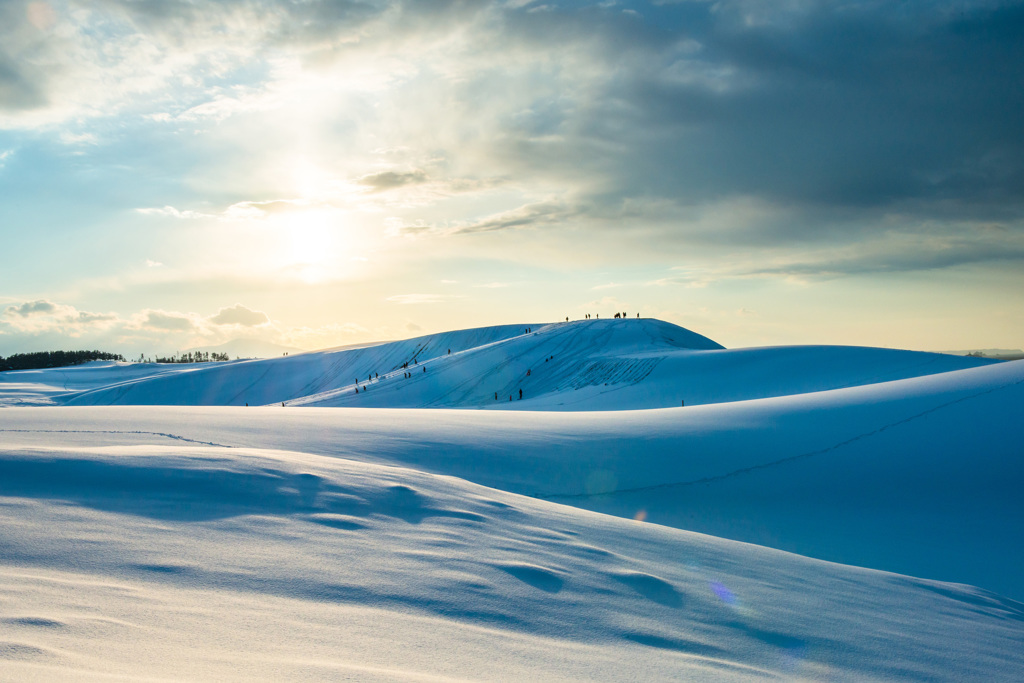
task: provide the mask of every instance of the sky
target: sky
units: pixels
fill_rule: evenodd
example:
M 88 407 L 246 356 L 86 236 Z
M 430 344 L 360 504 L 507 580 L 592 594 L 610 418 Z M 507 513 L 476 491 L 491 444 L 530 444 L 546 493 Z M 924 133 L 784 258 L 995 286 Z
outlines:
M 94 0 L 79 2 L 0 0 L 0 354 L 59 348 L 95 348 L 132 355 L 166 353 L 245 337 L 309 350 L 493 324 L 546 322 L 619 312 L 669 320 L 731 347 L 788 344 L 849 344 L 921 349 L 1022 348 L 1024 337 L 1024 3 L 989 1 L 664 0 L 651 2 L 376 0 Z

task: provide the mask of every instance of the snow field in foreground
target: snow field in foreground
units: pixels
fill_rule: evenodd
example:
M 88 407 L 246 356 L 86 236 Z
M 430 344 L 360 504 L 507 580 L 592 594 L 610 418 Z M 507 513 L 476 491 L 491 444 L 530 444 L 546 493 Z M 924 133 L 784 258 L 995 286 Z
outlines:
M 816 561 L 778 551 L 601 515 L 497 491 L 446 476 L 301 453 L 206 446 L 139 445 L 4 449 L 4 566 L 0 579 L 3 675 L 22 680 L 102 674 L 226 680 L 303 680 L 351 675 L 367 679 L 451 677 L 626 680 L 688 677 L 739 680 L 773 676 L 839 680 L 973 678 L 1010 681 L 1024 664 L 1024 615 L 1021 605 L 980 590 Z

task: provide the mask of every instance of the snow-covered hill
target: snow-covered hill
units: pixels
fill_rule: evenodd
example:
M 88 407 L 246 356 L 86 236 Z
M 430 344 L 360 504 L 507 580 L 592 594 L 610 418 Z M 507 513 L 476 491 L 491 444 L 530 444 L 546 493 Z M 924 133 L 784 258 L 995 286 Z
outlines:
M 707 338 L 680 327 L 655 320 L 612 319 L 542 325 L 503 326 L 456 331 L 355 349 L 315 352 L 263 360 L 189 365 L 124 365 L 123 376 L 108 365 L 0 375 L 0 401 L 78 405 L 270 405 L 411 408 L 472 408 L 558 411 L 641 409 L 726 402 L 827 390 L 988 365 L 989 360 L 890 349 L 814 346 L 727 350 Z M 40 388 L 33 394 L 29 382 Z
M 236 680 L 553 679 L 578 680 L 1018 680 L 1024 667 L 1024 543 L 1023 363 L 856 347 L 795 347 L 725 350 L 706 338 L 658 321 L 614 320 L 468 330 L 351 350 L 305 354 L 269 360 L 181 367 L 105 364 L 0 376 L 0 400 L 70 405 L 0 409 L 0 680 L 151 678 Z M 219 403 L 223 405 L 101 405 L 122 403 Z M 241 408 L 248 395 L 271 405 Z

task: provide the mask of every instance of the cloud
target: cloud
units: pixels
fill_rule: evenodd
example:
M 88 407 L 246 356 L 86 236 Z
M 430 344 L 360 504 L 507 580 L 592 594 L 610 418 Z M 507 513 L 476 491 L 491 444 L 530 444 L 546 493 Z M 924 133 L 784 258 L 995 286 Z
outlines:
M 521 206 L 514 209 L 495 214 L 456 229 L 455 232 L 461 234 L 532 228 L 564 222 L 579 212 L 558 202 L 538 202 Z
M 92 331 L 108 330 L 119 322 L 117 314 L 81 311 L 70 305 L 56 303 L 45 299 L 41 299 L 7 307 L 0 322 L 0 332 L 34 335 L 49 332 L 73 338 L 79 337 Z
M 141 351 L 149 355 L 228 342 L 242 334 L 247 338 L 302 348 L 325 348 L 353 342 L 390 338 L 394 333 L 385 329 L 371 330 L 355 322 L 334 323 L 317 327 L 297 326 L 281 326 L 270 321 L 267 314 L 239 304 L 221 308 L 216 314 L 206 317 L 196 313 L 146 308 L 126 316 L 116 314 L 81 311 L 70 305 L 42 299 L 5 306 L 0 313 L 0 339 L 4 340 L 0 355 L 16 352 L 68 348 L 72 339 L 76 347 L 101 348 L 136 358 Z
M 421 170 L 417 170 L 409 172 L 386 171 L 365 175 L 358 179 L 359 183 L 370 187 L 377 191 L 381 191 L 388 190 L 412 184 L 418 184 L 426 182 L 428 178 L 427 174 Z
M 565 2 L 294 2 L 255 0 L 142 3 L 125 0 L 53 5 L 45 20 L 28 15 L 25 2 L 0 3 L 0 128 L 31 132 L 17 141 L 18 161 L 33 159 L 32 140 L 98 142 L 97 156 L 119 143 L 147 158 L 177 161 L 181 193 L 162 197 L 152 184 L 137 194 L 141 215 L 189 220 L 257 220 L 326 206 L 345 214 L 345 231 L 365 254 L 384 215 L 387 234 L 415 239 L 449 238 L 418 255 L 485 247 L 491 241 L 470 235 L 531 230 L 530 239 L 498 255 L 507 261 L 564 257 L 658 264 L 707 261 L 706 279 L 672 273 L 663 280 L 698 288 L 718 277 L 830 277 L 1004 263 L 1014 259 L 1024 227 L 1024 90 L 1024 7 L 1003 1 L 905 3 L 768 0 L 591 3 Z M 1004 232 L 948 249 L 950 225 L 987 222 L 1002 224 Z M 919 255 L 903 248 L 897 234 L 922 245 Z M 884 237 L 896 251 L 864 246 Z M 302 174 L 303 163 L 323 172 Z
M 31 302 L 27 302 L 17 306 L 10 306 L 5 310 L 5 314 L 9 316 L 15 316 L 24 318 L 36 315 L 51 315 L 58 312 L 60 308 L 52 302 L 45 300 L 38 300 Z
M 274 199 L 260 201 L 248 200 L 234 203 L 221 210 L 214 212 L 203 212 L 192 210 L 180 210 L 172 206 L 165 206 L 161 208 L 138 208 L 134 211 L 143 215 L 168 217 L 183 220 L 194 220 L 209 219 L 231 221 L 260 220 L 276 214 L 280 214 L 310 207 L 310 202 L 302 199 Z
M 254 326 L 268 324 L 270 320 L 266 313 L 252 310 L 240 304 L 233 305 L 235 306 L 220 309 L 218 313 L 208 319 L 213 323 L 219 325 L 229 325 Z
M 4 168 L 8 159 L 14 154 L 14 150 L 5 150 L 0 152 L 0 169 Z
M 181 211 L 172 206 L 166 206 L 162 208 L 137 208 L 136 211 L 143 215 L 150 215 L 170 217 L 185 220 L 192 220 L 208 218 L 214 218 L 213 214 L 208 214 L 189 210 Z
M 816 280 L 865 275 L 930 271 L 982 264 L 1024 264 L 1024 242 L 1013 245 L 1002 243 L 980 243 L 967 240 L 944 240 L 928 239 L 915 243 L 907 243 L 894 247 L 890 241 L 884 245 L 873 244 L 845 249 L 843 254 L 827 257 L 812 258 L 775 265 L 750 267 L 736 274 L 744 276 L 770 276 Z
M 74 133 L 65 130 L 60 132 L 59 137 L 60 142 L 66 145 L 97 145 L 97 140 L 96 135 L 92 133 Z
M 135 326 L 140 329 L 155 331 L 189 332 L 196 333 L 201 330 L 201 324 L 194 315 L 150 309 L 146 309 L 137 316 Z

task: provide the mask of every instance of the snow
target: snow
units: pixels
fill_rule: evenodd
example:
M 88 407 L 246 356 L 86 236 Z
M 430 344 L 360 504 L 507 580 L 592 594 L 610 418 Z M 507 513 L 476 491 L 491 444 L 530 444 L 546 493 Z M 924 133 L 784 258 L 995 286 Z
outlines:
M 1024 657 L 1022 513 L 1024 364 L 851 346 L 724 350 L 699 335 L 656 321 L 605 321 L 482 328 L 352 350 L 201 367 L 94 364 L 69 369 L 0 374 L 5 402 L 68 404 L 0 409 L 0 678 L 11 680 L 151 678 L 238 680 L 637 679 L 1019 680 Z M 359 395 L 388 405 L 343 403 L 346 375 L 361 364 L 398 365 L 418 351 L 425 378 L 384 377 Z M 522 401 L 486 402 L 487 392 L 502 379 L 531 388 Z M 237 392 L 239 384 L 275 406 L 202 405 Z M 186 405 L 101 405 L 162 401 Z M 325 381 L 310 387 L 318 367 Z
M 705 337 L 663 321 L 611 319 L 547 325 L 516 325 L 456 331 L 357 349 L 308 353 L 263 360 L 173 365 L 128 365 L 120 378 L 106 365 L 11 374 L 0 378 L 0 402 L 81 405 L 270 405 L 411 408 L 471 408 L 558 411 L 644 409 L 738 401 L 862 385 L 991 364 L 992 360 L 888 349 L 815 346 L 727 350 Z M 37 395 L 8 383 L 31 382 L 39 384 Z

